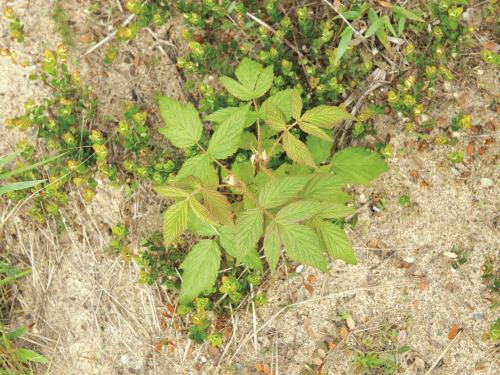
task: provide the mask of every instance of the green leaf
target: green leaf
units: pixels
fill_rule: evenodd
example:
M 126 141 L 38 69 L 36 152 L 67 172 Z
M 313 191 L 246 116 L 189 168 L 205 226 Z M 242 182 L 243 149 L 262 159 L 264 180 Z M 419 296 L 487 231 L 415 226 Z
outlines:
M 384 19 L 381 17 L 379 17 L 373 22 L 365 33 L 364 35 L 367 39 L 368 38 L 376 34 L 384 24 Z
M 362 148 L 349 147 L 335 153 L 332 159 L 332 163 L 335 173 L 343 178 L 347 183 L 360 184 L 367 184 L 384 172 L 388 170 L 386 163 L 378 154 L 370 152 L 369 150 Z
M 256 136 L 252 132 L 248 131 L 243 131 L 242 135 L 241 135 L 238 147 L 245 150 L 250 150 L 257 149 L 258 143 Z
M 241 261 L 242 263 L 251 269 L 259 271 L 262 275 L 263 271 L 263 266 L 259 255 L 256 249 L 255 248 L 251 248 L 249 252 L 247 254 Z
M 303 106 L 303 103 L 301 98 L 300 93 L 297 89 L 294 89 L 290 97 L 290 104 L 291 114 L 294 119 L 298 121 L 301 117 L 302 110 Z
M 278 92 L 274 95 L 270 96 L 269 98 L 264 101 L 259 112 L 259 118 L 263 118 L 264 114 L 262 109 L 269 103 L 276 105 L 284 114 L 288 122 L 292 118 L 291 111 L 291 96 L 293 93 L 294 89 L 287 89 Z
M 183 271 L 182 278 L 182 283 L 180 297 L 181 304 L 186 304 L 190 302 L 200 294 L 214 285 L 217 278 L 220 265 L 220 250 L 216 242 L 212 240 L 202 240 L 193 247 L 184 260 L 180 267 Z
M 277 178 L 270 181 L 261 189 L 259 196 L 259 204 L 266 209 L 272 209 L 283 205 L 296 198 L 301 190 L 302 190 L 310 177 L 285 177 L 283 178 Z
M 283 147 L 288 157 L 292 160 L 298 163 L 306 165 L 315 169 L 317 169 L 317 166 L 314 161 L 312 157 L 305 144 L 299 140 L 295 138 L 292 134 L 287 131 L 283 132 Z
M 256 83 L 255 90 L 253 96 L 254 100 L 264 95 L 271 88 L 274 78 L 273 69 L 273 65 L 266 67 L 261 73 Z
M 320 246 L 320 240 L 314 231 L 310 228 L 304 225 L 296 224 L 289 224 L 285 226 L 281 225 L 280 230 L 281 235 L 286 252 L 291 259 L 300 263 L 312 266 L 322 271 L 327 272 L 327 266 L 323 251 Z
M 215 226 L 207 224 L 200 219 L 196 215 L 192 210 L 189 210 L 188 215 L 188 225 L 187 229 L 197 236 L 202 236 L 209 237 L 214 236 L 219 234 Z
M 14 160 L 19 156 L 21 152 L 19 151 L 15 151 L 17 152 L 12 152 L 8 154 L 4 155 L 0 157 L 0 169 L 5 165 Z
M 327 141 L 311 135 L 306 137 L 306 145 L 313 159 L 316 164 L 321 164 L 326 161 L 329 157 L 332 149 L 332 144 L 331 140 Z
M 331 202 L 336 201 L 336 197 L 338 194 L 343 195 L 342 189 L 345 184 L 344 180 L 340 176 L 336 176 L 331 174 L 320 174 L 320 175 L 313 176 L 305 187 L 301 195 L 302 199 L 312 199 Z M 348 200 L 351 198 L 347 195 Z
M 421 22 L 425 22 L 425 20 L 421 17 L 415 13 L 409 10 L 399 6 L 395 5 L 391 5 L 391 8 L 394 13 L 403 16 L 403 17 L 414 21 Z
M 244 252 L 240 259 L 246 256 L 246 251 L 255 246 L 261 237 L 263 232 L 263 227 L 264 221 L 263 214 L 259 208 L 252 208 L 242 212 L 238 217 L 236 221 L 236 241 L 238 248 Z
M 239 64 L 235 70 L 235 74 L 239 82 L 251 92 L 254 92 L 258 79 L 263 69 L 263 66 L 257 62 L 247 58 L 244 58 Z
M 42 180 L 24 181 L 10 183 L 0 186 L 0 196 L 9 192 L 27 189 L 38 185 L 46 181 L 45 179 L 40 179 Z
M 267 227 L 265 233 L 263 245 L 264 250 L 264 254 L 269 265 L 271 273 L 275 272 L 279 259 L 281 247 L 281 240 L 277 223 L 270 223 Z
M 217 186 L 219 183 L 219 178 L 217 172 L 214 167 L 208 155 L 204 154 L 200 154 L 186 160 L 177 174 L 176 181 L 180 180 L 189 176 L 193 176 L 198 178 L 205 184 L 211 186 Z
M 355 213 L 354 208 L 345 205 L 340 203 L 324 203 L 323 208 L 319 214 L 320 218 L 337 219 L 346 217 Z
M 265 122 L 269 127 L 278 132 L 286 130 L 286 125 L 287 121 L 285 116 L 281 110 L 277 106 L 272 103 L 267 103 L 264 109 L 264 118 Z
M 191 103 L 183 104 L 170 98 L 163 96 L 159 97 L 159 104 L 161 116 L 166 126 L 158 131 L 165 136 L 174 146 L 181 148 L 187 148 L 191 147 L 197 143 L 201 136 L 203 128 L 198 112 Z
M 212 215 L 208 208 L 202 205 L 195 197 L 191 196 L 188 199 L 190 208 L 198 218 L 207 224 L 216 225 L 217 221 Z
M 332 137 L 328 135 L 325 131 L 318 127 L 301 121 L 299 121 L 299 127 L 306 133 L 314 136 L 328 142 L 332 143 Z M 330 151 L 329 148 L 328 151 Z
M 277 213 L 276 218 L 277 222 L 281 224 L 287 224 L 296 223 L 307 220 L 320 213 L 323 209 L 325 205 L 318 201 L 310 201 L 302 200 L 291 203 L 284 207 Z
M 207 151 L 208 154 L 216 159 L 225 159 L 233 155 L 237 151 L 243 129 L 243 126 L 248 108 L 246 106 L 240 108 L 231 115 L 230 117 L 220 124 L 211 137 Z
M 215 218 L 219 223 L 227 225 L 233 225 L 231 205 L 225 196 L 221 193 L 217 191 L 208 189 L 202 189 L 201 191 L 204 201 L 204 203 L 210 214 L 210 216 Z
M 352 38 L 353 32 L 353 31 L 350 27 L 346 27 L 346 29 L 342 32 L 340 41 L 335 55 L 334 64 L 335 65 L 339 62 L 345 53 L 347 49 Z
M 18 360 L 23 363 L 30 362 L 34 362 L 38 363 L 47 364 L 48 362 L 47 358 L 46 358 L 42 355 L 31 350 L 24 348 L 18 348 L 16 349 L 15 350 L 15 354 Z
M 237 242 L 235 233 L 232 227 L 224 226 L 219 229 L 219 236 L 220 244 L 229 255 L 241 262 L 249 254 L 253 251 L 256 251 L 254 246 L 248 246 L 240 247 Z
M 302 121 L 317 127 L 326 128 L 331 128 L 343 121 L 348 120 L 353 120 L 356 118 L 347 112 L 347 111 L 340 107 L 334 106 L 320 105 L 305 112 L 302 117 Z
M 181 234 L 185 231 L 187 227 L 188 205 L 188 201 L 187 199 L 170 206 L 164 214 L 163 234 L 165 246 L 170 246 L 173 242 L 177 240 Z
M 356 257 L 349 240 L 346 235 L 343 229 L 337 225 L 323 221 L 318 224 L 317 229 L 326 248 L 329 255 L 336 259 L 340 259 L 350 264 L 357 264 Z
M 252 100 L 253 96 L 252 92 L 248 89 L 235 80 L 225 76 L 218 78 L 227 91 L 232 95 L 239 99 L 244 101 L 248 101 Z
M 189 192 L 183 189 L 170 185 L 158 185 L 160 186 L 155 186 L 154 185 L 153 190 L 167 198 L 184 198 L 189 196 L 190 194 Z
M 239 107 L 226 107 L 215 112 L 205 117 L 205 121 L 210 121 L 216 123 L 221 123 L 228 119 L 228 118 L 241 108 Z M 248 110 L 245 117 L 244 128 L 249 127 L 254 124 L 257 118 L 257 115 L 255 111 Z

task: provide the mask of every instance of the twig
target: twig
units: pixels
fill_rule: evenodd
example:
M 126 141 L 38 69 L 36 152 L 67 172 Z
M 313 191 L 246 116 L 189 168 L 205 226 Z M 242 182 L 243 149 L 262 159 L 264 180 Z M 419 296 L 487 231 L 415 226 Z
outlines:
M 257 321 L 255 308 L 254 295 L 254 291 L 253 286 L 254 285 L 250 284 L 251 298 L 252 298 L 251 302 L 253 321 L 253 333 L 254 351 L 256 355 L 258 354 L 258 350 L 257 331 Z
M 87 55 L 91 53 L 114 38 L 118 30 L 115 30 L 112 32 L 98 43 L 88 49 L 83 55 Z M 121 27 L 124 27 L 128 25 L 136 16 L 135 14 L 131 14 L 121 25 Z
M 429 375 L 432 371 L 439 363 L 443 357 L 446 353 L 451 347 L 458 339 L 461 335 L 462 331 L 460 331 L 455 337 L 447 346 L 443 351 L 438 357 L 436 360 L 426 373 L 426 375 Z
M 348 27 L 352 29 L 355 34 L 356 35 L 364 40 L 365 38 L 362 33 L 355 29 L 347 19 L 340 13 L 338 11 L 332 3 L 331 5 L 331 2 L 327 0 L 321 0 L 332 9 L 343 21 Z

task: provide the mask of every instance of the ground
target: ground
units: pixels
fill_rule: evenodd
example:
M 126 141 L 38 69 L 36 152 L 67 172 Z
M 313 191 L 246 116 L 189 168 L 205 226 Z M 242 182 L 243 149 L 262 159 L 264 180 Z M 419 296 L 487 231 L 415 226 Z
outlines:
M 498 77 L 496 71 L 479 64 L 458 81 L 437 93 L 431 113 L 447 124 L 458 112 L 472 114 L 474 130 L 457 135 L 460 142 L 453 146 L 424 145 L 402 131 L 402 120 L 389 114 L 376 121 L 377 137 L 384 139 L 389 135 L 396 154 L 389 161 L 389 171 L 370 186 L 353 189 L 358 210 L 358 222 L 349 232 L 360 263 L 352 267 L 339 261 L 331 262 L 328 275 L 301 266 L 292 274 L 279 273 L 264 284 L 270 302 L 253 314 L 251 309 L 235 311 L 226 323 L 225 345 L 220 351 L 192 343 L 177 321 L 162 322 L 165 302 L 176 304 L 174 297 L 158 286 L 148 287 L 138 283 L 138 267 L 109 252 L 110 227 L 124 221 L 131 225 L 132 250 L 137 251 L 142 233 L 159 226 L 160 202 L 146 185 L 131 196 L 101 180 L 94 202 L 86 204 L 77 191 L 71 192 L 69 204 L 61 210 L 66 231 L 57 236 L 53 223 L 44 226 L 33 224 L 19 209 L 4 230 L 3 240 L 18 262 L 31 266 L 34 272 L 19 285 L 17 323 L 34 324 L 26 339 L 50 359 L 49 374 L 118 374 L 249 374 L 269 368 L 277 374 L 302 374 L 309 370 L 335 374 L 356 374 L 353 359 L 369 352 L 396 361 L 396 373 L 469 374 L 499 373 L 498 348 L 482 337 L 496 318 L 482 274 L 486 257 L 498 260 L 500 213 L 499 118 L 494 102 L 498 97 Z M 183 96 L 176 68 L 147 32 L 140 35 L 140 42 L 129 43 L 112 68 L 102 66 L 103 48 L 84 56 L 86 39 L 102 40 L 104 27 L 90 23 L 82 1 L 69 1 L 64 6 L 73 25 L 76 58 L 83 80 L 94 85 L 102 113 L 119 119 L 122 102 L 135 96 L 156 114 L 154 96 L 157 92 L 178 98 Z M 21 112 L 23 103 L 30 97 L 43 98 L 44 90 L 27 79 L 45 48 L 54 47 L 59 41 L 46 1 L 35 0 L 11 2 L 25 24 L 27 34 L 24 46 L 2 38 L 2 47 L 9 47 L 21 60 L 28 59 L 28 68 L 23 68 L 4 57 L 0 58 L 0 122 Z M 20 133 L 0 127 L 2 153 L 13 149 Z M 448 162 L 448 153 L 459 150 L 465 152 L 464 162 L 455 165 Z M 155 351 L 155 344 L 164 337 L 174 341 L 173 350 Z M 466 254 L 467 261 L 454 270 L 453 248 Z M 398 201 L 405 194 L 411 202 L 402 208 Z M 373 143 L 377 140 L 371 136 L 357 143 Z M 6 36 L 6 23 L 2 21 L 0 32 Z M 449 333 L 455 324 L 460 328 L 458 334 Z M 2 211 L 7 212 L 7 202 L 2 202 Z

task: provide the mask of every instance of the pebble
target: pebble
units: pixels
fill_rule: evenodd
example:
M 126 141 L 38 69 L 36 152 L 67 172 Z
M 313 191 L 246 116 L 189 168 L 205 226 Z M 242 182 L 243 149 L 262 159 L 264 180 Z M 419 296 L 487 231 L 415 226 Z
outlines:
M 457 258 L 457 254 L 453 252 L 444 252 L 443 255 L 449 258 L 453 259 Z
M 425 361 L 422 359 L 418 357 L 416 357 L 414 363 L 415 367 L 418 369 L 424 370 L 425 368 Z
M 304 270 L 304 266 L 302 265 L 300 265 L 296 267 L 295 272 L 300 273 Z
M 346 319 L 346 323 L 349 329 L 351 330 L 355 329 L 356 325 L 352 317 L 349 315 Z
M 125 366 L 128 365 L 129 361 L 129 356 L 126 354 L 125 354 L 121 356 L 120 359 L 121 364 Z
M 474 320 L 479 321 L 484 319 L 484 314 L 482 313 L 477 312 L 479 313 L 474 313 L 473 316 Z
M 318 349 L 317 352 L 320 358 L 325 358 L 326 356 L 326 352 L 322 349 Z
M 317 366 L 321 366 L 323 363 L 322 359 L 318 357 L 314 357 L 316 358 L 313 358 L 313 364 Z
M 403 258 L 403 261 L 409 264 L 413 264 L 415 262 L 415 258 L 410 256 Z
M 482 186 L 485 187 L 489 187 L 493 186 L 493 181 L 489 178 L 481 178 L 480 181 Z

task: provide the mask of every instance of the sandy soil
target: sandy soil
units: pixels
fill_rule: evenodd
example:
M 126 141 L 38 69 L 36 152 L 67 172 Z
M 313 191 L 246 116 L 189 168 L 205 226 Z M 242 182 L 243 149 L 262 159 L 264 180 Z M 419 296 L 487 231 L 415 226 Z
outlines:
M 161 323 L 165 302 L 176 303 L 163 289 L 139 285 L 137 267 L 116 257 L 107 248 L 111 226 L 125 221 L 131 224 L 132 249 L 145 231 L 159 226 L 160 203 L 145 186 L 131 197 L 101 181 L 94 201 L 87 205 L 76 191 L 72 192 L 69 204 L 61 210 L 65 231 L 57 235 L 54 223 L 42 227 L 29 222 L 21 213 L 10 222 L 4 233 L 4 241 L 19 260 L 33 267 L 33 274 L 23 282 L 17 297 L 24 312 L 17 322 L 35 323 L 28 337 L 51 362 L 49 374 L 213 374 L 251 374 L 264 365 L 281 374 L 323 373 L 338 374 L 356 374 L 352 359 L 364 351 L 388 355 L 407 345 L 411 351 L 396 355 L 398 374 L 424 373 L 432 368 L 432 374 L 493 374 L 499 372 L 497 347 L 481 338 L 497 316 L 490 308 L 489 294 L 481 278 L 483 264 L 487 255 L 498 260 L 499 244 L 499 118 L 493 103 L 499 88 L 497 73 L 480 64 L 463 81 L 439 94 L 431 115 L 443 116 L 447 124 L 458 112 L 471 113 L 478 131 L 460 134 L 457 146 L 423 146 L 401 131 L 402 121 L 388 116 L 377 122 L 378 136 L 383 139 L 390 133 L 395 156 L 390 159 L 390 171 L 372 186 L 353 191 L 360 208 L 358 223 L 349 233 L 360 261 L 355 267 L 332 261 L 328 275 L 323 275 L 307 267 L 293 277 L 280 274 L 266 283 L 270 304 L 257 310 L 255 318 L 250 311 L 236 311 L 227 325 L 226 346 L 217 352 L 190 342 L 178 322 Z M 149 34 L 142 33 L 138 41 L 122 46 L 125 50 L 110 68 L 102 64 L 103 48 L 83 58 L 86 39 L 101 40 L 110 30 L 89 21 L 84 2 L 70 1 L 65 6 L 74 23 L 75 51 L 83 80 L 94 85 L 101 104 L 101 112 L 116 119 L 120 117 L 122 102 L 136 96 L 153 112 L 155 92 L 177 97 L 182 96 L 177 73 L 169 58 L 161 52 Z M 0 121 L 21 112 L 24 100 L 43 97 L 44 91 L 26 78 L 45 48 L 55 46 L 58 41 L 45 0 L 11 2 L 25 24 L 27 32 L 25 45 L 20 45 L 2 37 L 2 43 L 31 64 L 27 69 L 12 64 L 8 59 L 0 57 Z M 445 254 L 457 245 L 468 253 L 468 260 L 455 271 L 451 266 L 452 260 Z M 447 158 L 449 151 L 464 150 L 473 141 L 476 150 L 457 165 L 449 165 Z M 20 134 L 0 127 L 2 153 L 13 148 Z M 174 341 L 174 350 L 157 353 L 153 346 L 163 337 Z M 453 341 L 448 339 L 448 333 L 455 323 L 462 329 Z M 409 195 L 412 204 L 403 208 L 397 204 L 401 195 Z M 378 213 L 371 208 L 382 200 L 385 208 Z M 6 21 L 0 21 L 1 36 L 6 36 Z M 493 180 L 493 186 L 483 186 L 484 177 Z M 110 126 L 108 121 L 94 125 L 101 127 Z M 368 137 L 363 143 L 373 143 L 376 139 Z M 109 2 L 117 13 L 116 2 Z

